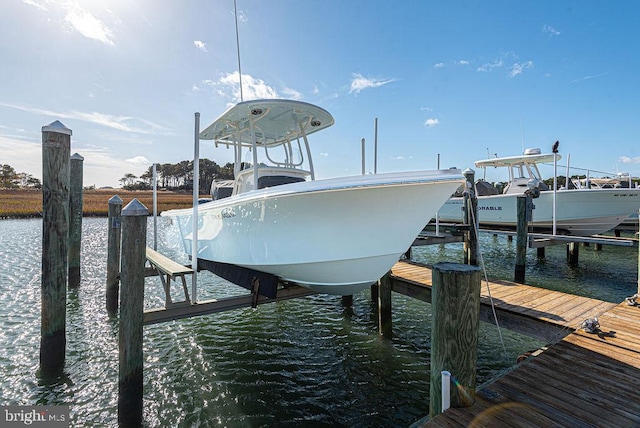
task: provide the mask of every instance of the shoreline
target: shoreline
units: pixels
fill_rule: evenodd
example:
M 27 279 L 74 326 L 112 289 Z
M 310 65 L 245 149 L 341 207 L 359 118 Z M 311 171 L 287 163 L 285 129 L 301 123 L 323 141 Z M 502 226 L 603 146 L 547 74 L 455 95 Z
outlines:
M 42 189 L 0 189 L 0 219 L 33 219 L 42 217 L 42 204 L 43 200 Z M 151 216 L 153 209 L 153 191 L 132 191 L 121 189 L 92 189 L 83 191 L 83 217 L 108 217 L 108 200 L 117 194 L 123 201 L 123 207 L 135 198 L 148 208 Z M 157 192 L 157 206 L 158 212 L 174 209 L 191 207 L 193 196 L 191 192 L 162 190 Z

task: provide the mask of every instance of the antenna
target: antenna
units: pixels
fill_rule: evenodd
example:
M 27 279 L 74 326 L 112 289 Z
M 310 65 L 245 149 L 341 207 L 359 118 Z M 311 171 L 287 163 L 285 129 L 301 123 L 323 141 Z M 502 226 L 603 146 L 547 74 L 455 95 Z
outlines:
M 521 131 L 521 137 L 522 153 L 524 153 L 524 138 L 523 127 L 523 123 L 522 119 L 520 119 Z
M 234 16 L 235 20 L 236 40 L 237 53 L 238 69 L 239 76 L 240 94 L 240 101 L 243 102 L 243 97 L 242 74 L 241 70 L 240 51 L 239 44 L 238 25 L 237 8 L 236 4 L 236 0 L 234 0 Z

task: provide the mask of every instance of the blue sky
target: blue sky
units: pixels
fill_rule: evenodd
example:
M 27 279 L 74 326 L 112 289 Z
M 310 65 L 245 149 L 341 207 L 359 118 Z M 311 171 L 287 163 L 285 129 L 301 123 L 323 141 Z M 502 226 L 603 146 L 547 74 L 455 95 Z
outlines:
M 439 154 L 441 167 L 473 168 L 473 161 L 492 155 L 519 155 L 525 147 L 539 147 L 546 151 L 559 139 L 561 155 L 570 154 L 571 165 L 596 171 L 640 173 L 638 82 L 640 29 L 637 24 L 640 3 L 633 1 L 451 1 L 237 0 L 244 98 L 292 98 L 320 105 L 335 116 L 335 126 L 310 138 L 318 178 L 360 174 L 360 139 L 367 139 L 367 171 L 373 171 L 374 118 L 378 117 L 378 172 L 436 168 Z M 200 112 L 203 129 L 239 97 L 233 0 L 154 1 L 150 0 L 4 0 L 0 22 L 0 163 L 41 178 L 41 127 L 58 119 L 73 131 L 71 151 L 84 156 L 84 185 L 117 186 L 125 173 L 141 174 L 153 163 L 173 163 L 193 158 L 193 113 Z M 203 141 L 200 153 L 222 165 L 231 160 L 230 152 Z M 497 180 L 505 178 L 491 170 L 487 178 Z

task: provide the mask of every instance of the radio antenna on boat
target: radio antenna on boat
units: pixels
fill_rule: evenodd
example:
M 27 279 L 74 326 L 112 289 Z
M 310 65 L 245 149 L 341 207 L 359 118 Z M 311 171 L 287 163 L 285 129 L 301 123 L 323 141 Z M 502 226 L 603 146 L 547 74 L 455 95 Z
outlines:
M 522 153 L 524 153 L 524 137 L 523 126 L 523 122 L 521 118 L 520 122 L 521 128 L 521 139 Z
M 240 54 L 239 41 L 238 22 L 237 11 L 236 0 L 234 0 L 234 16 L 235 20 L 236 42 L 237 51 L 238 71 L 239 75 L 240 97 L 240 101 L 243 102 L 243 97 L 242 76 L 241 67 Z

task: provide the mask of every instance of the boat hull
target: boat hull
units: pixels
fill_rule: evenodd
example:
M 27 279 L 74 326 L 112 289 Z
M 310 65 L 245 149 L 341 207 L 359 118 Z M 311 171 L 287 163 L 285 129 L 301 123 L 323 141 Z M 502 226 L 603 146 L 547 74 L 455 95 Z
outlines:
M 606 232 L 611 230 L 637 212 L 640 207 L 640 189 L 584 189 L 562 190 L 556 192 L 556 230 L 565 233 L 577 236 L 589 236 Z M 512 194 L 510 195 L 495 195 L 478 197 L 478 220 L 481 226 L 488 227 L 500 227 L 515 228 L 517 224 L 517 198 L 520 195 Z M 552 230 L 553 226 L 553 191 L 541 192 L 539 198 L 533 199 L 534 207 L 532 219 L 529 225 L 539 229 Z M 463 200 L 459 198 L 452 198 L 441 207 L 438 213 L 439 221 L 448 222 L 461 222 L 463 218 Z
M 345 295 L 357 293 L 382 277 L 411 245 L 416 236 L 440 207 L 464 180 L 460 172 L 426 171 L 413 173 L 369 175 L 291 184 L 256 191 L 200 205 L 198 209 L 198 258 L 236 265 L 268 273 L 323 293 Z M 192 210 L 173 210 L 162 214 L 176 219 L 186 254 L 191 254 L 192 228 Z

